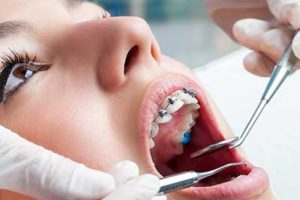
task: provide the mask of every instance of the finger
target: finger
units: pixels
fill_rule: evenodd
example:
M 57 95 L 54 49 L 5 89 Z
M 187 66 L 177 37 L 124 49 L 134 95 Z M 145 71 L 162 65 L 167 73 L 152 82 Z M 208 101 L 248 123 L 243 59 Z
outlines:
M 45 149 L 26 140 L 11 131 L 0 126 L 0 156 L 1 154 L 0 164 L 1 168 L 0 173 L 0 188 L 9 190 L 35 197 L 39 199 L 98 199 L 104 197 L 113 190 L 115 185 L 113 177 L 109 174 L 90 169 L 81 164 L 75 162 L 71 160 Z
M 261 39 L 261 35 L 270 30 L 274 27 L 273 26 L 272 24 L 266 21 L 257 19 L 244 19 L 236 22 L 233 27 L 233 32 L 236 39 L 239 43 L 251 49 L 258 49 L 260 45 Z
M 241 20 L 237 22 L 234 26 L 234 33 L 237 40 L 240 44 L 256 51 L 260 51 L 264 53 L 269 57 L 275 60 L 278 60 L 280 56 L 285 50 L 290 42 L 292 37 L 294 33 L 293 31 L 287 28 L 271 28 L 274 26 L 267 22 L 262 20 L 252 19 L 244 19 L 246 20 Z
M 132 200 L 150 200 L 158 193 L 159 187 L 159 179 L 155 176 L 148 174 L 147 175 L 143 175 L 135 178 L 129 181 L 112 192 L 111 194 L 104 198 L 104 200 L 117 200 L 121 199 Z
M 298 32 L 295 36 L 293 40 L 292 47 L 295 54 L 298 58 L 299 60 L 300 58 L 300 32 Z
M 282 54 L 290 43 L 292 37 L 294 33 L 293 31 L 287 28 L 281 28 L 271 29 L 272 25 L 270 23 L 260 20 L 248 19 L 246 20 L 242 20 L 236 23 L 234 27 L 234 32 L 237 39 L 240 44 L 254 50 L 258 52 L 262 52 L 275 61 L 277 61 Z
M 280 29 L 273 29 L 266 32 L 262 35 L 260 39 L 261 39 L 259 48 L 257 50 L 263 53 L 274 61 L 277 62 L 290 44 L 294 33 L 290 30 L 286 28 L 282 28 Z
M 264 77 L 269 76 L 270 76 L 272 72 L 275 65 L 275 62 L 270 59 L 262 54 L 257 52 L 252 52 L 245 57 L 244 61 L 244 65 L 247 71 L 256 75 Z
M 116 164 L 114 168 L 107 173 L 110 173 L 114 178 L 117 186 L 121 185 L 125 183 L 131 179 L 138 176 L 139 174 L 139 169 L 137 165 L 133 162 L 129 161 L 122 161 L 117 164 Z
M 299 29 L 300 27 L 300 4 L 299 0 L 267 0 L 270 10 L 272 13 L 281 23 L 288 24 L 292 25 L 294 29 Z

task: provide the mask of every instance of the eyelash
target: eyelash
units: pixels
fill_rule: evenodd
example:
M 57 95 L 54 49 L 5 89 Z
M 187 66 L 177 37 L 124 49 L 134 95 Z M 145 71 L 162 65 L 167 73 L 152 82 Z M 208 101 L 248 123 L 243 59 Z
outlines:
M 26 81 L 32 77 L 33 75 L 39 71 L 41 67 L 35 67 L 38 66 L 34 63 L 37 61 L 36 56 L 30 57 L 28 53 L 24 52 L 21 54 L 13 50 L 10 50 L 10 54 L 5 54 L 7 55 L 2 56 L 2 61 L 3 69 L 0 75 L 0 102 L 2 103 L 4 102 L 6 97 L 12 95 L 19 88 L 26 83 Z M 31 70 L 32 72 L 32 76 L 28 78 L 21 83 L 20 83 L 16 86 L 10 91 L 6 94 L 5 93 L 6 86 L 10 76 L 18 69 L 20 70 L 24 70 L 23 73 L 26 70 Z M 37 64 L 41 65 L 41 62 Z

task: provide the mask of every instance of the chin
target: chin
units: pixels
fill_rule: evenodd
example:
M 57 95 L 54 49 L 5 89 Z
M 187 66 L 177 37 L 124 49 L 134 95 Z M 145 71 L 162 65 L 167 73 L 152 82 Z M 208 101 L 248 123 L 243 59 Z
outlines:
M 269 180 L 267 175 L 264 170 L 253 165 L 244 155 L 240 149 L 225 150 L 221 150 L 197 158 L 191 159 L 190 154 L 197 150 L 217 142 L 233 136 L 233 134 L 216 108 L 212 101 L 199 83 L 193 78 L 184 75 L 174 74 L 170 74 L 159 78 L 151 82 L 145 93 L 140 109 L 139 122 L 140 143 L 143 154 L 142 161 L 147 167 L 146 171 L 150 172 L 162 177 L 180 172 L 192 170 L 198 172 L 211 170 L 226 164 L 234 162 L 246 162 L 247 166 L 241 166 L 228 169 L 216 175 L 203 180 L 193 187 L 181 190 L 168 195 L 169 199 L 223 199 L 229 200 L 268 199 L 272 199 L 272 195 L 269 187 Z

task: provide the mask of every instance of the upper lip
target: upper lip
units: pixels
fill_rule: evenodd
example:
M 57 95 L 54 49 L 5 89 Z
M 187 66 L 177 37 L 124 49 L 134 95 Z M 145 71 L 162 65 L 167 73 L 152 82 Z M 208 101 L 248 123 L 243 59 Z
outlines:
M 201 106 L 210 107 L 205 94 L 199 85 L 199 84 L 183 75 L 172 74 L 174 75 L 167 75 L 159 78 L 151 82 L 144 96 L 140 110 L 139 122 L 140 143 L 144 153 L 144 162 L 147 163 L 148 169 L 146 169 L 160 176 L 159 172 L 156 169 L 152 160 L 149 148 L 149 141 L 150 125 L 156 116 L 155 115 L 161 102 L 174 91 L 179 90 L 185 87 L 195 90 L 197 92 L 197 96 L 202 97 L 199 100 Z M 226 199 L 245 199 L 253 195 L 262 193 L 268 186 L 268 178 L 266 174 L 262 169 L 251 166 L 251 171 L 248 175 L 240 177 L 232 181 L 210 187 L 202 187 L 186 189 L 178 193 L 182 195 L 186 195 L 191 197 L 205 199 L 217 199 L 226 197 Z M 243 159 L 237 150 L 233 150 L 233 155 L 238 159 Z M 217 136 L 216 140 L 220 140 L 224 139 L 220 129 L 221 128 L 217 128 L 219 133 Z

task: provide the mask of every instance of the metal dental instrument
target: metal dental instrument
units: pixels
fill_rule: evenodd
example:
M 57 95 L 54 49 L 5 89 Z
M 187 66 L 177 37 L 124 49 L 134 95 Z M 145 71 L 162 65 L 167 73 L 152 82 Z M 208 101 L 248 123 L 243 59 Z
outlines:
M 157 195 L 161 195 L 182 189 L 194 186 L 196 184 L 200 181 L 206 178 L 214 175 L 228 168 L 236 166 L 242 166 L 242 165 L 246 166 L 248 164 L 241 162 L 237 163 L 231 163 L 218 168 L 210 171 L 197 173 L 199 172 L 189 171 L 180 173 L 165 177 L 161 179 L 160 180 L 160 189 Z
M 226 148 L 229 149 L 235 148 L 241 145 L 245 140 L 265 107 L 269 102 L 278 90 L 282 84 L 286 79 L 288 75 L 294 71 L 293 68 L 298 60 L 294 54 L 291 45 L 289 46 L 275 67 L 269 81 L 267 85 L 260 101 L 255 111 L 247 124 L 240 137 L 238 136 L 230 138 L 214 144 L 208 146 L 204 148 L 194 152 L 190 156 L 190 158 L 194 158 L 217 151 L 217 150 Z

